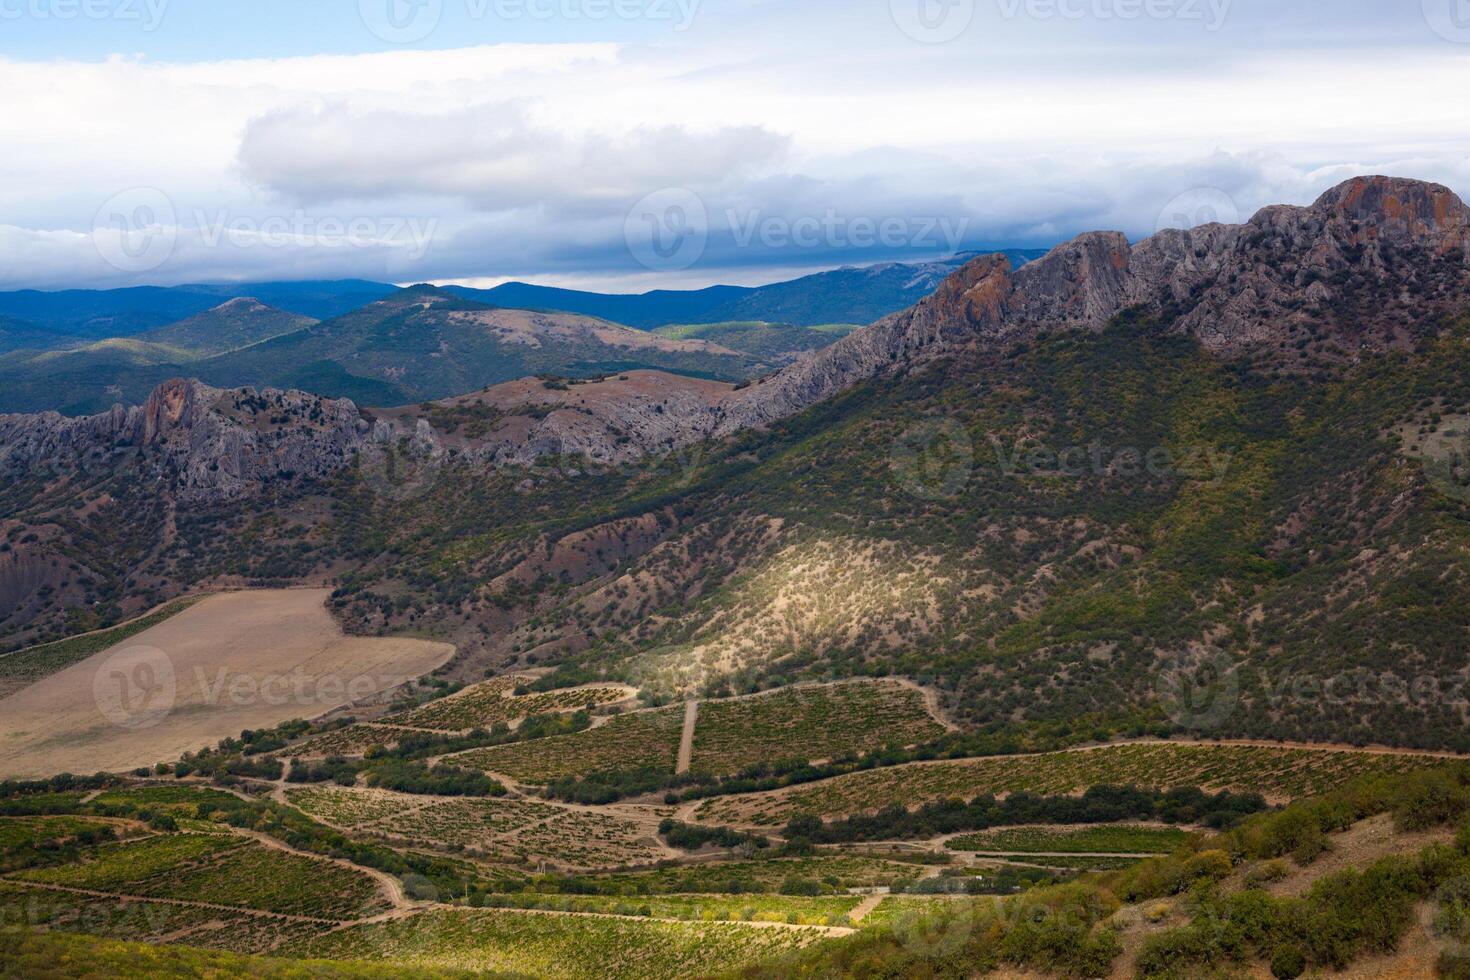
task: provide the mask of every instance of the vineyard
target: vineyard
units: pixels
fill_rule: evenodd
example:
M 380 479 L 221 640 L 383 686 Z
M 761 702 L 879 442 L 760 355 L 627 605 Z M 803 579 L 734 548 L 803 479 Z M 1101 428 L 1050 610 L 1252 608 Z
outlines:
M 374 823 L 425 806 L 422 798 L 376 790 L 356 790 L 310 787 L 294 787 L 287 790 L 287 798 L 292 805 L 332 826 L 352 828 Z
M 983 852 L 1012 855 L 1056 854 L 1168 854 L 1189 840 L 1189 833 L 1178 829 L 1129 826 L 1099 826 L 1072 830 L 1062 830 L 1050 828 L 1010 828 L 965 835 L 949 840 L 946 845 L 950 850 Z
M 319 758 L 334 755 L 359 756 L 371 748 L 393 746 L 405 735 L 407 730 L 366 724 L 356 724 L 309 737 L 285 750 L 282 755 L 289 758 Z
M 574 869 L 616 868 L 622 866 L 650 864 L 671 855 L 658 843 L 651 826 L 646 827 L 624 819 L 595 812 L 568 810 L 548 821 L 535 824 L 498 839 L 489 846 L 499 859 L 530 866 L 545 864 Z
M 913 806 L 929 800 L 1027 792 L 1044 795 L 1078 793 L 1093 785 L 1134 785 L 1164 788 L 1197 785 L 1207 789 L 1258 792 L 1278 802 L 1318 794 L 1359 776 L 1407 772 L 1442 765 L 1443 760 L 1427 756 L 1364 753 L 1340 750 L 1221 745 L 1137 743 L 1037 756 L 994 757 L 914 764 L 855 772 L 809 785 L 768 793 L 714 798 L 701 804 L 695 815 L 698 821 L 715 824 L 764 827 L 780 826 L 799 814 L 828 818 L 875 811 L 891 805 Z
M 809 897 L 763 894 L 721 896 L 698 894 L 665 894 L 621 897 L 599 896 L 513 896 L 505 907 L 693 921 L 773 923 L 791 925 L 843 927 L 849 925 L 848 916 L 861 901 L 853 896 L 829 896 Z
M 685 923 L 493 910 L 443 910 L 372 925 L 358 926 L 292 945 L 290 951 L 306 956 L 396 961 L 418 966 L 497 970 L 564 980 L 605 980 L 609 977 L 661 979 L 715 973 L 770 954 L 806 946 L 822 937 L 817 931 L 722 923 Z
M 826 686 L 790 689 L 748 698 L 702 702 L 695 732 L 692 769 L 717 774 L 735 773 L 755 764 L 790 759 L 808 761 L 833 758 L 892 745 L 903 746 L 933 740 L 946 730 L 928 714 L 922 691 L 896 683 L 855 682 Z
M 546 784 L 560 778 L 604 771 L 652 768 L 674 773 L 685 713 L 681 707 L 619 715 L 600 727 L 573 734 L 471 751 L 452 757 L 453 764 L 505 775 L 528 784 Z
M 778 892 L 785 883 L 795 880 L 834 882 L 837 889 L 887 887 L 900 880 L 917 876 L 921 871 L 916 865 L 860 856 L 821 856 L 730 861 L 607 875 L 604 879 L 622 894 L 758 894 Z
M 634 691 L 625 687 L 593 687 L 514 696 L 512 684 L 507 684 L 505 679 L 496 679 L 411 711 L 384 719 L 386 723 L 445 731 L 466 731 L 477 728 L 489 728 L 498 723 L 512 724 L 533 716 L 586 710 L 629 699 Z
M 437 802 L 416 811 L 393 816 L 372 825 L 376 829 L 409 839 L 437 844 L 487 848 L 493 839 L 555 817 L 563 812 L 560 808 L 532 801 L 505 799 L 501 800 L 449 801 Z
M 365 875 L 338 865 L 289 854 L 234 837 L 188 834 L 161 836 L 99 848 L 92 859 L 81 863 L 20 873 L 17 880 L 152 898 L 179 899 L 239 908 L 327 919 L 353 918 L 387 909 L 373 881 Z
M 185 943 L 191 946 L 249 954 L 265 953 L 284 942 L 305 939 L 324 931 L 325 925 L 297 921 L 274 915 L 238 913 L 200 906 L 113 898 L 25 887 L 0 881 L 0 925 L 37 927 L 85 933 L 102 937 L 153 942 L 163 941 Z

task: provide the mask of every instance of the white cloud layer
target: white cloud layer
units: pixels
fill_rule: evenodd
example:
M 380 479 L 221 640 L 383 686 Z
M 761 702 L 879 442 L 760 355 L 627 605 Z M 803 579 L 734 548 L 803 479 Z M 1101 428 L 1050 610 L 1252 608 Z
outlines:
M 0 115 L 0 289 L 235 279 L 361 276 L 399 281 L 530 279 L 603 288 L 769 281 L 791 270 L 946 252 L 959 228 L 963 244 L 1048 244 L 1096 227 L 1146 235 L 1184 204 L 1212 201 L 1243 217 L 1269 202 L 1305 203 L 1334 182 L 1364 171 L 1423 177 L 1470 189 L 1470 78 L 1470 48 L 1433 35 L 1418 12 L 1345 1 L 1331 24 L 1290 0 L 1268 7 L 1236 0 L 1215 32 L 1182 22 L 1100 20 L 1086 3 L 1082 20 L 1033 16 L 1024 4 L 980 3 L 974 23 L 951 44 L 920 45 L 895 28 L 887 1 L 706 3 L 689 31 L 621 41 L 527 44 L 196 62 L 117 57 L 101 61 L 0 59 L 0 91 L 19 94 Z M 699 233 L 697 262 L 649 260 L 638 245 L 640 200 L 669 187 L 686 196 L 652 231 Z M 97 222 L 114 230 L 98 249 Z

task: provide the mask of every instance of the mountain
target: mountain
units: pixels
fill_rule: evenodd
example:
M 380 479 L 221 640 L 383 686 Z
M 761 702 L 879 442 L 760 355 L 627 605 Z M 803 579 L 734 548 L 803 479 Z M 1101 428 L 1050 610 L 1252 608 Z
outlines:
M 270 387 L 296 389 L 373 405 L 396 405 L 445 397 L 536 374 L 582 377 L 653 368 L 733 382 L 768 372 L 791 360 L 732 349 L 709 341 L 666 338 L 584 316 L 489 308 L 428 286 L 398 292 L 345 315 L 322 323 L 266 306 L 251 298 L 236 299 L 173 325 L 134 336 L 71 345 L 60 351 L 0 353 L 0 411 L 57 410 L 67 415 L 88 415 L 115 404 L 140 405 L 158 385 L 174 376 L 189 375 L 220 387 Z M 812 333 L 824 342 L 830 335 Z
M 333 610 L 352 632 L 432 635 L 460 646 L 447 677 L 467 681 L 510 666 L 554 668 L 553 684 L 627 678 L 659 698 L 710 697 L 809 680 L 897 674 L 934 686 L 947 713 L 968 735 L 1008 750 L 1127 736 L 1197 735 L 1470 749 L 1460 702 L 1470 601 L 1470 269 L 1465 249 L 1470 213 L 1445 187 L 1372 177 L 1341 185 L 1309 208 L 1268 208 L 1243 225 L 1168 232 L 1132 246 L 1116 233 L 1088 234 L 1017 270 L 1003 256 L 974 259 L 930 297 L 756 383 L 731 386 L 653 372 L 619 373 L 590 385 L 522 380 L 471 396 L 379 413 L 241 392 L 211 397 L 252 406 L 237 435 L 216 420 L 150 443 L 126 410 L 83 421 L 31 415 L 0 423 L 1 629 L 16 643 L 119 617 L 198 583 L 336 581 Z M 512 329 L 492 311 L 426 289 L 299 334 L 377 338 L 377 349 Z
M 0 410 L 57 410 L 74 415 L 100 411 L 116 403 L 140 404 L 161 381 L 187 370 L 185 365 L 300 329 L 317 321 L 265 306 L 255 300 L 242 297 L 169 326 L 130 337 L 109 338 L 89 343 L 73 339 L 56 349 L 20 350 L 0 356 Z
M 668 325 L 652 329 L 655 335 L 682 340 L 703 340 L 752 355 L 768 363 L 783 366 L 805 355 L 831 345 L 857 328 L 849 325 L 827 325 L 819 327 L 806 327 L 789 324 L 758 321 Z
M 58 343 L 61 339 L 54 334 L 29 323 L 0 315 L 0 354 L 21 349 L 43 349 Z
M 642 329 L 671 323 L 702 322 L 709 312 L 755 290 L 746 287 L 714 286 L 699 290 L 658 290 L 636 295 L 607 294 L 540 286 L 521 282 L 512 282 L 488 289 L 453 286 L 444 287 L 446 291 L 467 299 L 500 307 L 568 312 L 600 318 Z
M 385 405 L 444 398 L 505 381 L 541 374 L 585 377 L 654 367 L 701 377 L 737 380 L 767 371 L 770 366 L 747 354 L 702 341 L 676 341 L 587 316 L 493 308 L 433 287 L 420 286 L 398 292 L 354 312 L 191 367 L 191 374 L 222 387 L 244 385 L 306 388 L 322 394 Z
M 945 261 L 916 264 L 891 263 L 864 268 L 844 268 L 762 288 L 709 311 L 705 319 L 712 321 L 765 320 L 811 326 L 826 324 L 867 324 L 911 306 L 935 291 L 947 277 L 976 257 L 974 252 Z M 1017 267 L 1045 256 L 1046 250 L 1007 250 L 1002 253 Z
M 0 293 L 0 315 L 14 317 L 62 335 L 94 339 L 131 336 L 168 325 L 213 309 L 225 301 L 245 297 L 306 317 L 322 319 L 341 314 L 392 293 L 393 286 L 358 280 L 345 280 L 125 288 L 112 290 L 23 291 Z
M 499 306 L 564 311 L 599 317 L 644 329 L 676 324 L 708 324 L 737 321 L 768 321 L 804 326 L 835 324 L 865 324 L 912 305 L 935 288 L 943 278 L 964 264 L 972 254 L 949 260 L 914 264 L 892 263 L 863 268 L 845 268 L 761 287 L 717 286 L 695 291 L 660 290 L 638 295 L 612 295 L 536 286 L 524 283 L 508 283 L 485 291 L 452 285 L 445 288 L 456 295 Z M 1010 250 L 1004 253 L 1018 266 L 1045 254 L 1045 250 Z
M 1102 329 L 1125 310 L 1137 310 L 1166 322 L 1170 331 L 1192 336 L 1208 351 L 1225 356 L 1259 356 L 1292 371 L 1353 360 L 1364 350 L 1406 349 L 1434 325 L 1434 317 L 1464 307 L 1470 288 L 1466 259 L 1470 238 L 1470 211 L 1447 187 L 1380 177 L 1355 179 L 1328 192 L 1310 208 L 1280 206 L 1264 209 L 1243 226 L 1207 225 L 1187 231 L 1169 229 L 1132 247 L 1120 232 L 1085 234 L 1015 271 L 1005 256 L 985 256 L 971 261 L 925 301 L 853 335 L 743 394 L 719 429 L 726 433 L 788 415 L 897 364 L 912 365 L 967 347 L 999 348 L 1057 331 Z
M 936 272 L 963 264 L 960 260 L 911 266 L 891 264 L 870 269 L 845 269 L 758 288 L 719 286 L 689 291 L 660 290 L 640 295 L 599 294 L 512 282 L 486 291 L 454 286 L 445 289 L 461 297 L 499 307 L 578 313 L 641 328 L 681 323 L 709 323 L 734 320 L 784 321 L 808 326 L 830 323 L 866 323 L 910 305 L 937 283 Z M 244 298 L 315 320 L 332 319 L 392 294 L 396 286 L 359 280 L 190 285 L 96 290 L 0 292 L 0 317 L 10 317 L 69 340 L 129 337 L 155 330 L 208 311 L 229 300 Z M 1008 253 L 1018 263 L 1044 253 L 1016 250 Z
M 210 356 L 237 350 L 308 327 L 317 321 L 311 318 L 272 308 L 252 297 L 241 297 L 176 323 L 139 335 L 136 339 L 148 343 L 161 344 L 186 350 L 197 356 Z

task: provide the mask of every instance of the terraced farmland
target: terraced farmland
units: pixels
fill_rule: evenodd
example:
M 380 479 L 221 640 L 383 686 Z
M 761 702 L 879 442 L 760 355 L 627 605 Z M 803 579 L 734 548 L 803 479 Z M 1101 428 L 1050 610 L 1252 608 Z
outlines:
M 534 866 L 543 862 L 574 869 L 597 869 L 650 864 L 673 855 L 656 840 L 653 828 L 620 818 L 583 810 L 567 810 L 547 822 L 534 824 L 498 839 L 490 846 L 493 858 Z
M 513 896 L 511 907 L 701 921 L 757 922 L 817 926 L 845 926 L 849 915 L 862 899 L 851 895 L 806 897 L 766 894 L 708 895 L 700 894 L 667 894 L 632 896 Z
M 908 745 L 931 740 L 943 734 L 946 729 L 929 715 L 922 691 L 893 682 L 852 682 L 835 685 L 790 689 L 748 698 L 702 702 L 695 734 L 692 770 L 720 774 L 736 773 L 756 763 L 799 758 L 803 761 L 831 758 L 892 745 Z
M 811 857 L 736 861 L 691 865 L 609 875 L 607 879 L 629 894 L 694 894 L 752 894 L 777 892 L 788 879 L 822 880 L 836 879 L 839 888 L 883 887 L 901 879 L 915 877 L 923 871 L 916 865 L 866 857 L 824 855 Z
M 701 975 L 722 971 L 757 958 L 810 944 L 822 937 L 819 931 L 720 923 L 681 923 L 495 910 L 435 910 L 408 918 L 350 928 L 286 947 L 291 952 L 312 957 L 386 959 L 418 966 L 501 970 L 561 980 L 604 980 L 608 977 L 661 980 L 668 977 Z
M 88 860 L 81 863 L 23 872 L 15 877 L 21 880 L 101 891 L 123 891 L 168 874 L 175 869 L 203 862 L 242 845 L 240 839 L 198 835 L 167 835 L 129 842 L 107 845 L 96 849 Z
M 422 807 L 425 800 L 411 796 L 377 790 L 363 790 L 316 787 L 295 787 L 287 790 L 287 800 L 302 811 L 331 825 L 350 829 Z
M 489 847 L 492 840 L 500 836 L 557 816 L 563 812 L 560 808 L 539 802 L 510 799 L 491 800 L 461 800 L 437 802 L 416 811 L 388 817 L 371 825 L 373 829 L 428 843 L 472 847 Z
M 37 927 L 86 933 L 93 936 L 149 942 L 175 942 L 203 948 L 253 954 L 267 952 L 284 942 L 302 940 L 324 932 L 327 926 L 270 915 L 231 912 L 194 905 L 119 899 L 0 882 L 0 924 Z
M 1012 855 L 1023 854 L 1169 854 L 1189 839 L 1189 834 L 1181 829 L 1131 826 L 1099 826 L 1077 829 L 1061 829 L 1037 827 L 1009 828 L 966 835 L 949 840 L 946 846 L 953 851 L 974 851 Z
M 341 920 L 371 914 L 388 908 L 372 878 L 339 865 L 286 853 L 235 837 L 200 835 L 170 835 L 97 848 L 93 861 L 26 872 L 15 877 L 19 880 L 151 898 L 177 899 L 286 914 Z
M 477 728 L 488 728 L 497 723 L 514 723 L 531 716 L 572 712 L 626 700 L 635 693 L 630 687 L 612 686 L 560 690 L 517 697 L 512 694 L 514 683 L 507 685 L 502 678 L 469 688 L 463 692 L 431 703 L 412 711 L 384 719 L 386 723 L 445 731 L 465 731 Z
M 906 930 L 915 928 L 923 918 L 937 912 L 966 907 L 983 907 L 994 903 L 994 899 L 986 897 L 932 896 L 903 896 L 887 896 L 861 920 L 860 925 L 865 928 L 881 926 Z
M 320 758 L 332 755 L 359 756 L 374 747 L 388 747 L 396 744 L 407 732 L 402 729 L 365 724 L 357 724 L 309 737 L 287 748 L 281 754 L 288 758 Z
M 600 727 L 573 734 L 475 750 L 451 757 L 453 764 L 504 774 L 527 784 L 545 784 L 565 776 L 648 767 L 674 772 L 683 725 L 684 708 L 677 707 L 619 715 Z
M 0 818 L 0 851 L 12 848 L 27 847 L 50 841 L 62 841 L 75 837 L 78 833 L 114 827 L 108 821 L 71 816 L 27 817 Z
M 815 783 L 766 793 L 714 798 L 704 802 L 694 813 L 699 822 L 759 827 L 781 826 L 800 813 L 830 818 L 877 810 L 896 804 L 911 807 L 929 800 L 1022 792 L 1069 795 L 1099 784 L 1169 787 L 1199 785 L 1207 789 L 1259 792 L 1278 802 L 1317 794 L 1358 776 L 1402 772 L 1442 765 L 1443 760 L 1427 756 L 1364 753 L 1343 750 L 1176 743 L 1136 743 L 1036 756 L 1014 756 L 921 763 L 858 772 Z

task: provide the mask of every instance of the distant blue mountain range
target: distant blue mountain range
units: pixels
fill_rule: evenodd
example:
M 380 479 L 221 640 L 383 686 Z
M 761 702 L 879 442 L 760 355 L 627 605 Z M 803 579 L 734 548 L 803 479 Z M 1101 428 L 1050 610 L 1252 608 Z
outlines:
M 491 289 L 447 288 L 462 297 L 502 307 L 552 310 L 599 317 L 640 329 L 679 324 L 762 321 L 811 326 L 834 323 L 865 324 L 914 304 L 936 288 L 944 277 L 976 253 L 945 260 L 916 264 L 891 263 L 863 268 L 845 268 L 760 287 L 717 286 L 689 291 L 661 290 L 640 294 L 608 294 L 562 289 L 512 282 Z M 396 292 L 397 286 L 362 280 L 277 282 L 45 292 L 33 290 L 0 293 L 0 314 L 14 334 L 53 333 L 70 340 L 136 336 L 202 313 L 234 298 L 249 297 L 275 308 L 319 320 L 332 319 Z M 1045 253 L 1040 250 L 1007 250 L 1018 266 Z

